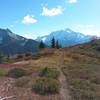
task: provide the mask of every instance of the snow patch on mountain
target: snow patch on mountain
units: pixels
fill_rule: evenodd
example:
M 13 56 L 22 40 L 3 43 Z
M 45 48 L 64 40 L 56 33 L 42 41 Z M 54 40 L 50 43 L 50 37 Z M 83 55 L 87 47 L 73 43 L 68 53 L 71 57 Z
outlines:
M 51 33 L 51 34 L 45 36 L 39 37 L 35 40 L 39 41 L 43 40 L 46 45 L 50 46 L 51 45 L 51 41 L 54 36 L 55 40 L 58 40 L 59 44 L 63 46 L 61 47 L 73 46 L 74 45 L 83 43 L 91 41 L 93 38 L 93 36 L 91 36 L 85 35 L 79 32 L 75 32 L 72 30 L 68 28 L 64 30 L 62 30 L 56 31 Z

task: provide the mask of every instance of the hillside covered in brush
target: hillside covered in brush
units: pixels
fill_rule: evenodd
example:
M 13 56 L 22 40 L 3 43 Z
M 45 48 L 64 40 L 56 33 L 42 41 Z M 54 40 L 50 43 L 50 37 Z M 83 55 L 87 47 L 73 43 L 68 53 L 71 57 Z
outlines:
M 12 100 L 15 98 L 19 100 L 69 100 L 99 100 L 100 98 L 100 48 L 100 40 L 94 40 L 92 41 L 84 44 L 66 48 L 60 49 L 45 49 L 41 50 L 38 54 L 23 54 L 16 59 L 16 55 L 15 58 L 10 57 L 9 60 L 8 64 L 0 64 L 0 96 L 3 97 L 12 96 Z M 24 60 L 23 57 L 27 57 Z

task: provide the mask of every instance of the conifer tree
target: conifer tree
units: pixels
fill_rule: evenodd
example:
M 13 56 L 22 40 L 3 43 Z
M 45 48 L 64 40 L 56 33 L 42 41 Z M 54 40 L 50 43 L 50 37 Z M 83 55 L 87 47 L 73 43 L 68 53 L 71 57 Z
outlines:
M 45 45 L 43 41 L 41 40 L 39 47 L 41 49 L 45 48 Z
M 51 48 L 55 48 L 55 38 L 53 37 L 51 41 Z
M 57 39 L 56 44 L 56 48 L 58 49 L 63 47 L 59 44 L 58 40 Z
M 4 57 L 2 53 L 0 53 L 0 63 L 3 63 Z
M 56 47 L 58 50 L 61 46 L 59 44 L 58 39 L 56 42 Z

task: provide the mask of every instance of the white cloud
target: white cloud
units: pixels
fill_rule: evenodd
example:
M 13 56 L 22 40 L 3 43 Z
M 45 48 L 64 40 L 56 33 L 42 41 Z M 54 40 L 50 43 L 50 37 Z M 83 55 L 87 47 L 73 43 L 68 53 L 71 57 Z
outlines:
M 68 3 L 77 3 L 77 0 L 67 0 Z
M 64 10 L 61 6 L 60 6 L 50 9 L 46 7 L 43 7 L 43 12 L 40 14 L 43 16 L 56 16 L 62 14 Z
M 24 38 L 25 37 L 29 39 L 36 39 L 37 35 L 36 36 L 35 32 L 32 32 L 24 34 Z
M 80 25 L 82 24 L 78 25 L 77 24 L 77 28 L 93 28 L 94 26 L 90 24 Z
M 83 29 L 81 30 L 80 31 L 80 32 L 86 35 L 95 35 L 95 33 L 93 33 L 93 30 L 87 29 Z
M 95 29 L 82 29 L 78 30 L 78 31 L 86 35 L 90 35 L 100 37 L 100 31 L 99 31 Z
M 36 23 L 38 21 L 33 17 L 35 16 L 27 15 L 23 18 L 22 23 L 27 25 Z
M 82 25 L 84 24 L 80 24 L 76 26 L 77 30 L 82 33 L 86 35 L 98 35 L 96 34 L 97 32 L 95 30 L 95 29 L 94 25 L 90 24 L 86 24 Z

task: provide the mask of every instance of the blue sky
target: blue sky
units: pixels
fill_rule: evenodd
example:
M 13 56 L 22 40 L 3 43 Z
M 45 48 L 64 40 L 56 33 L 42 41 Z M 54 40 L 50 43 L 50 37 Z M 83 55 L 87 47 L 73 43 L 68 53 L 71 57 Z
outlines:
M 100 0 L 0 0 L 0 28 L 8 28 L 12 30 L 13 32 L 26 37 L 35 39 L 38 36 L 48 34 L 52 32 L 53 31 L 60 30 L 68 28 L 72 29 L 72 30 L 81 32 L 85 34 L 91 35 L 95 35 L 100 36 Z

